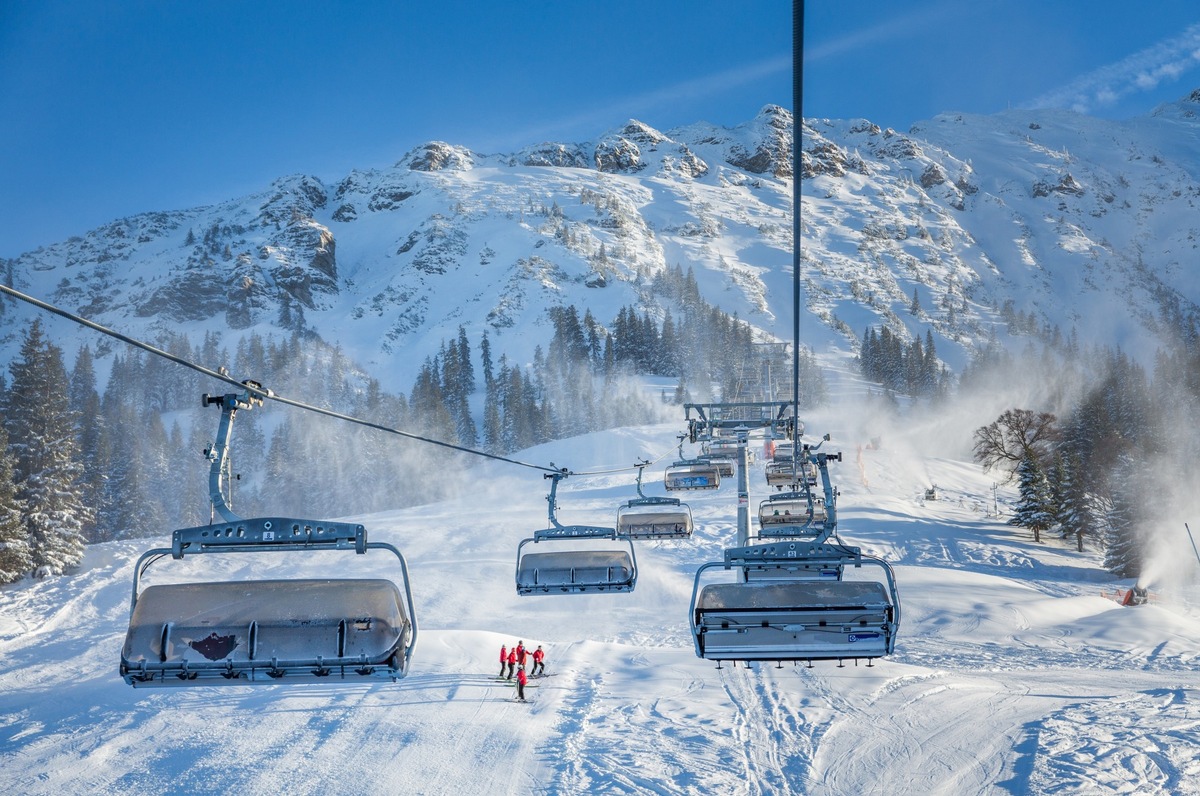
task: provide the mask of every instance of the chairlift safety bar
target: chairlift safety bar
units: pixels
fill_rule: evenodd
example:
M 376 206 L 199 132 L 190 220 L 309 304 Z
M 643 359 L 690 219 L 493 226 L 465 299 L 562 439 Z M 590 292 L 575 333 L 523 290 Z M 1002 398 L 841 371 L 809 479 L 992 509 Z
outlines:
M 305 519 L 266 517 L 239 520 L 235 523 L 226 523 L 175 530 L 172 535 L 172 556 L 179 560 L 189 553 L 232 552 L 269 549 L 273 550 L 354 549 L 356 553 L 364 553 L 368 546 L 365 526 L 358 524 L 339 522 L 316 522 Z
M 593 526 L 574 525 L 568 526 L 560 525 L 556 527 L 535 531 L 533 539 L 535 543 L 546 540 L 563 539 L 618 539 L 617 529 L 612 528 Z
M 734 548 L 727 548 L 724 552 L 724 562 L 712 562 L 726 569 L 754 565 L 786 565 L 795 561 L 834 562 L 859 566 L 864 559 L 859 548 L 841 545 L 818 544 L 801 541 L 790 541 Z

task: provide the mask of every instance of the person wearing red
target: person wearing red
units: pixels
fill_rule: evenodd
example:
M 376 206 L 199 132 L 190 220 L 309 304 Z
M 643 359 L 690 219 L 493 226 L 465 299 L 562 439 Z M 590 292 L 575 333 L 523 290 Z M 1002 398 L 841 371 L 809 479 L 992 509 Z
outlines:
M 517 663 L 517 655 L 515 647 L 514 649 L 510 650 L 507 658 L 508 672 L 506 679 L 511 680 Z
M 526 663 L 526 658 L 528 653 L 524 645 L 523 640 L 518 642 L 516 649 L 517 659 L 518 665 L 524 666 Z
M 531 675 L 536 677 L 539 673 L 539 667 L 542 674 L 544 675 L 545 666 L 544 665 L 544 660 L 545 654 L 540 644 L 532 654 L 533 664 Z
M 518 699 L 521 701 L 526 701 L 525 692 L 525 687 L 527 682 L 527 678 L 524 665 L 521 665 L 517 672 L 517 677 Z
M 499 660 L 500 660 L 500 672 L 499 677 L 504 677 L 508 654 L 506 645 L 502 644 Z

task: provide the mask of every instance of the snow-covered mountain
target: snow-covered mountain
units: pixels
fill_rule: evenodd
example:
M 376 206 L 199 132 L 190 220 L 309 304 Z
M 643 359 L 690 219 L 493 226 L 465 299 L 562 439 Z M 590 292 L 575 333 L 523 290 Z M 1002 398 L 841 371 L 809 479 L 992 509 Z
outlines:
M 655 274 L 675 265 L 693 269 L 705 299 L 776 337 L 791 339 L 792 187 L 792 117 L 784 108 L 768 105 L 754 120 L 730 129 L 701 123 L 663 133 L 635 120 L 586 144 L 543 143 L 513 154 L 485 155 L 437 141 L 416 147 L 389 168 L 357 171 L 331 182 L 300 174 L 281 178 L 261 192 L 207 207 L 141 214 L 0 263 L 0 276 L 14 287 L 127 333 L 153 340 L 156 330 L 277 333 L 305 329 L 341 346 L 389 388 L 407 389 L 419 364 L 463 326 L 474 341 L 487 329 L 495 351 L 524 362 L 548 336 L 547 306 L 573 304 L 609 325 L 623 305 L 662 310 L 649 288 Z M 865 327 L 886 324 L 904 340 L 933 331 L 940 357 L 954 370 L 993 335 L 1056 333 L 1145 353 L 1172 333 L 1163 320 L 1196 315 L 1200 285 L 1187 271 L 1200 233 L 1200 95 L 1198 91 L 1145 117 L 1117 123 L 1058 111 L 1012 111 L 991 116 L 942 115 L 902 133 L 861 121 L 805 120 L 803 163 L 804 337 L 817 350 L 852 354 Z M 12 357 L 22 321 L 34 310 L 4 302 L 0 307 L 0 359 Z M 63 325 L 62 338 L 82 334 Z

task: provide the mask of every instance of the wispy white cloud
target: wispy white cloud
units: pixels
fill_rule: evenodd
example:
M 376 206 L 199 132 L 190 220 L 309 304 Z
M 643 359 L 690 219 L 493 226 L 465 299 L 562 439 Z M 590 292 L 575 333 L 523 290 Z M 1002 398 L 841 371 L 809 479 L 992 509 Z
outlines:
M 788 55 L 775 57 L 625 97 L 618 97 L 605 104 L 592 106 L 580 112 L 562 117 L 545 119 L 524 129 L 504 132 L 503 140 L 492 141 L 488 144 L 504 146 L 540 140 L 569 140 L 571 136 L 580 133 L 591 135 L 601 130 L 627 121 L 631 115 L 651 125 L 661 124 L 653 115 L 660 109 L 735 91 L 772 77 L 792 71 L 792 57 Z M 784 102 L 791 99 L 791 94 L 778 100 Z
M 1064 86 L 1044 94 L 1025 104 L 1029 108 L 1065 108 L 1084 113 L 1111 106 L 1129 95 L 1155 90 L 1162 84 L 1177 81 L 1186 74 L 1200 68 L 1200 23 L 1189 27 L 1180 35 L 1166 39 L 1130 56 L 1080 77 Z
M 872 25 L 854 30 L 841 36 L 815 43 L 805 43 L 804 58 L 806 63 L 813 63 L 855 52 L 869 52 L 871 48 L 882 43 L 909 40 L 916 33 L 957 20 L 961 20 L 969 7 L 961 4 L 960 0 L 922 6 L 900 6 L 901 12 Z

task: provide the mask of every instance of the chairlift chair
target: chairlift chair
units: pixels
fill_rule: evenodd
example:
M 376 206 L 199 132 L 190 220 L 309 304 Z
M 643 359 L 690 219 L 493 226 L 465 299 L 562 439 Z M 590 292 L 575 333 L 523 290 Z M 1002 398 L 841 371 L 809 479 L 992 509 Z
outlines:
M 362 682 L 373 679 L 396 680 L 405 675 L 418 637 L 406 561 L 394 545 L 368 541 L 364 525 L 279 517 L 243 519 L 232 512 L 225 501 L 221 482 L 235 410 L 262 403 L 260 386 L 248 381 L 246 394 L 203 398 L 206 405 L 219 404 L 223 411 L 216 444 L 207 452 L 211 460 L 210 483 L 213 505 L 225 522 L 173 531 L 171 547 L 145 551 L 135 566 L 129 626 L 120 661 L 120 675 L 133 687 L 173 687 L 201 685 L 321 682 Z M 404 591 L 391 579 L 322 578 L 164 584 L 141 587 L 149 565 L 169 555 L 177 561 L 196 554 L 259 552 L 290 552 L 345 551 L 361 555 L 380 549 L 397 557 Z
M 768 486 L 773 486 L 777 488 L 793 487 L 801 483 L 802 476 L 792 460 L 781 461 L 777 459 L 767 463 L 765 470 L 765 476 Z
M 737 457 L 739 446 L 736 438 L 721 437 L 715 438 L 709 442 L 707 453 L 713 456 L 732 458 Z
M 721 475 L 719 467 L 711 462 L 696 460 L 677 461 L 665 469 L 664 476 L 664 487 L 670 491 L 697 490 L 710 490 L 719 488 L 721 481 Z
M 536 531 L 533 537 L 523 540 L 518 547 L 515 579 L 517 595 L 576 594 L 632 591 L 636 585 L 637 570 L 632 538 L 619 536 L 616 528 L 577 525 L 563 526 L 556 518 L 556 493 L 558 482 L 567 476 L 566 472 L 547 474 L 553 481 L 548 499 L 550 528 Z M 599 540 L 623 540 L 626 546 L 619 549 L 580 548 L 579 541 Z M 544 552 L 532 552 L 525 547 L 545 543 L 553 549 L 558 542 L 572 542 L 572 547 Z
M 397 680 L 406 674 L 417 636 L 406 562 L 398 550 L 388 543 L 369 542 L 363 525 L 282 518 L 256 518 L 230 523 L 175 530 L 170 548 L 156 548 L 143 553 L 135 569 L 129 627 L 121 655 L 120 674 L 133 687 L 269 684 L 311 682 L 361 682 L 374 679 Z M 140 586 L 149 564 L 168 555 L 178 560 L 196 554 L 279 551 L 312 552 L 334 550 L 364 554 L 369 550 L 384 550 L 397 556 L 405 592 L 391 580 L 332 578 L 186 583 Z
M 710 490 L 719 488 L 721 480 L 720 468 L 715 464 L 702 458 L 688 459 L 683 456 L 682 443 L 684 437 L 680 437 L 679 448 L 679 460 L 666 468 L 664 472 L 664 486 L 669 491 L 694 490 Z
M 735 460 L 730 457 L 707 454 L 700 457 L 700 460 L 713 465 L 717 468 L 719 474 L 722 478 L 735 476 L 736 469 Z
M 740 447 L 737 438 L 725 437 L 715 439 L 708 444 L 708 453 L 713 456 L 728 458 L 736 461 L 739 454 Z M 751 448 L 747 448 L 747 457 L 750 462 L 754 462 L 756 458 L 755 450 Z
M 696 573 L 689 620 L 697 656 L 711 661 L 761 661 L 870 660 L 892 654 L 900 621 L 900 605 L 892 569 L 881 559 L 864 556 L 853 547 L 792 542 L 726 549 L 723 561 L 703 564 Z M 882 581 L 783 577 L 775 576 L 700 585 L 705 571 L 716 568 L 742 573 L 777 571 L 787 572 L 790 567 L 860 567 L 864 564 L 880 567 L 884 576 Z
M 807 490 L 798 492 L 788 492 L 772 495 L 760 503 L 758 512 L 759 530 L 758 534 L 760 538 L 821 537 L 825 531 L 827 515 L 823 498 L 815 497 Z
M 616 530 L 619 536 L 637 540 L 668 539 L 679 539 L 691 537 L 693 529 L 692 514 L 689 506 L 676 498 L 645 496 L 642 490 L 642 477 L 645 463 L 638 466 L 637 487 L 638 497 L 623 504 L 618 508 Z

